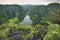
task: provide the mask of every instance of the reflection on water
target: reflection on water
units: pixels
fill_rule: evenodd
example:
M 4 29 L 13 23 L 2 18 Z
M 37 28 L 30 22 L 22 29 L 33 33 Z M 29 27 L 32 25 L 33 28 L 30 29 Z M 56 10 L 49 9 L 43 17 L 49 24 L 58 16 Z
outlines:
M 32 24 L 32 20 L 31 20 L 29 15 L 26 15 L 23 21 L 19 23 L 21 24 L 19 25 L 23 25 L 21 26 L 26 25 L 28 26 Z

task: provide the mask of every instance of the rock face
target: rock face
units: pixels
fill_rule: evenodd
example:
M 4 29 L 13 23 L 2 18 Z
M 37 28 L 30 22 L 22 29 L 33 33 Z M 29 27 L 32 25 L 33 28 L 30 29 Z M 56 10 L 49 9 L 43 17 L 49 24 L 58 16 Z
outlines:
M 40 35 L 36 34 L 32 36 L 27 40 L 43 40 L 43 39 Z
M 9 39 L 10 37 L 14 36 L 14 40 L 23 40 L 23 38 L 21 36 L 21 32 L 17 30 L 15 31 L 13 31 L 11 30 L 8 36 Z
M 8 36 L 9 39 L 10 37 L 14 36 L 14 40 L 23 40 L 22 36 L 19 35 L 21 35 L 20 31 L 11 31 L 9 35 Z M 41 36 L 37 34 L 34 34 L 29 38 L 26 40 L 43 40 L 43 36 L 42 38 Z

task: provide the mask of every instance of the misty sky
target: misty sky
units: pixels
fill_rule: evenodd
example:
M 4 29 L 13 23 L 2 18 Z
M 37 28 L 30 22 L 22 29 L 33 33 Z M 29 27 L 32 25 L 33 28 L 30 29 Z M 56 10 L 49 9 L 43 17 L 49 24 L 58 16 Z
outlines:
M 53 2 L 60 3 L 60 0 L 0 0 L 0 4 L 36 4 L 40 5 L 38 4 L 42 5 L 40 4 L 45 4 L 45 5 Z

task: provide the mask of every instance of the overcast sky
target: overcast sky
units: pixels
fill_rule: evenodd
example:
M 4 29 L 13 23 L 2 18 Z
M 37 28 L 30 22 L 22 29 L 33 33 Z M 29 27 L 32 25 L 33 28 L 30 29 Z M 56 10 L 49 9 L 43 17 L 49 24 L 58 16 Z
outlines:
M 19 5 L 28 4 L 35 4 L 40 5 L 45 4 L 46 5 L 53 2 L 60 3 L 60 0 L 0 0 L 0 4 L 21 4 Z

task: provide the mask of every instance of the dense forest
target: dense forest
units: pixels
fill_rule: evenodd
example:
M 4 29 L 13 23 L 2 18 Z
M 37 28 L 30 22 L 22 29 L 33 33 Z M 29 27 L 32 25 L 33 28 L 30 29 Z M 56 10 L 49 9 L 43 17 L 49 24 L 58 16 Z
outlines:
M 27 5 L 19 5 L 15 4 L 11 5 L 6 5 L 0 4 L 0 40 L 60 40 L 60 4 L 58 3 L 51 3 L 47 5 L 29 5 L 31 4 Z M 27 15 L 31 18 L 29 19 L 33 22 L 28 22 L 30 21 L 27 19 L 25 19 L 27 20 L 25 21 L 30 23 L 24 24 L 23 25 L 21 24 L 25 22 L 23 22 L 24 20 L 24 19 Z

